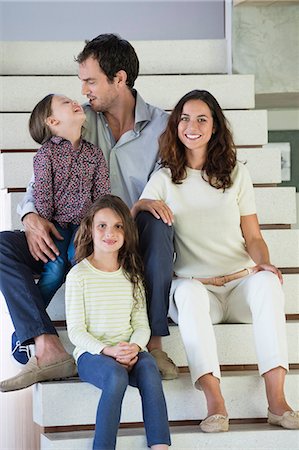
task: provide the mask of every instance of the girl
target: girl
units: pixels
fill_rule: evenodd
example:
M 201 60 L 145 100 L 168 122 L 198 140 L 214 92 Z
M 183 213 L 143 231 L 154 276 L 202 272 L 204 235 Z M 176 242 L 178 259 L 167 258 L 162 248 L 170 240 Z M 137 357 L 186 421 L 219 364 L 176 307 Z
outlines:
M 207 91 L 194 90 L 183 97 L 171 113 L 167 127 L 160 139 L 160 154 L 162 168 L 154 174 L 143 191 L 142 198 L 133 210 L 135 214 L 142 210 L 146 210 L 174 225 L 176 254 L 175 273 L 170 296 L 170 314 L 173 320 L 178 323 L 186 351 L 192 379 L 195 387 L 203 390 L 207 400 L 208 417 L 199 424 L 204 432 L 228 431 L 229 421 L 224 399 L 220 387 L 220 372 L 215 338 L 212 324 L 224 322 L 247 323 L 252 322 L 260 374 L 264 377 L 268 402 L 268 422 L 286 428 L 299 429 L 299 413 L 292 410 L 285 398 L 284 383 L 288 365 L 284 310 L 284 298 L 281 286 L 282 276 L 279 270 L 271 264 L 267 246 L 260 232 L 255 205 L 253 187 L 246 167 L 237 161 L 233 140 L 222 111 L 216 99 Z
M 137 236 L 135 226 L 129 210 L 119 197 L 107 195 L 93 204 L 83 219 L 75 239 L 77 265 L 72 268 L 66 278 L 66 315 L 69 338 L 75 346 L 74 354 L 80 378 L 98 387 L 102 392 L 98 407 L 93 448 L 97 450 L 115 450 L 117 432 L 119 426 L 122 401 L 128 384 L 138 388 L 142 399 L 143 413 L 148 445 L 154 450 L 166 450 L 170 444 L 170 439 L 166 406 L 159 371 L 152 356 L 143 351 L 150 337 L 141 271 L 142 264 L 137 252 Z

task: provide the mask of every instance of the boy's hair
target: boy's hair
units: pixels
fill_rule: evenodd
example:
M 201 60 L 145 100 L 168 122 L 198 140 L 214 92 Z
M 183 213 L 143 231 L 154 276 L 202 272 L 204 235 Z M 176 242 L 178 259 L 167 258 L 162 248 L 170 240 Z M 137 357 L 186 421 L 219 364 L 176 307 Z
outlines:
M 132 89 L 139 72 L 139 61 L 136 53 L 132 45 L 127 41 L 114 34 L 102 34 L 89 41 L 85 41 L 86 44 L 83 50 L 79 54 L 75 60 L 80 64 L 82 63 L 87 59 L 91 57 L 97 60 L 100 67 L 110 81 L 112 82 L 118 71 L 123 70 L 127 73 L 127 84 L 130 89 Z
M 133 296 L 137 304 L 144 297 L 143 292 L 143 266 L 138 247 L 138 235 L 135 223 L 127 206 L 119 197 L 108 194 L 97 200 L 91 205 L 82 221 L 76 234 L 74 242 L 76 250 L 76 261 L 79 262 L 93 253 L 94 249 L 92 231 L 93 222 L 95 214 L 101 209 L 108 208 L 114 211 L 122 219 L 124 234 L 124 245 L 119 249 L 118 260 L 120 266 L 124 269 L 124 273 L 133 286 Z
M 46 142 L 52 135 L 52 133 L 50 129 L 46 123 L 46 119 L 50 116 L 52 112 L 51 107 L 54 94 L 49 94 L 41 100 L 34 108 L 30 116 L 29 121 L 29 131 L 31 136 L 37 143 L 42 144 Z

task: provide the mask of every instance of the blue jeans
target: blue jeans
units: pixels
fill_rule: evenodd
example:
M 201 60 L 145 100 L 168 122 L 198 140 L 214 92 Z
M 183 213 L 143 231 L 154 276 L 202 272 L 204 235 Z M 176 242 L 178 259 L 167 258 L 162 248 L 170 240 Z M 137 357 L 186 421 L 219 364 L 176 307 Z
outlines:
M 169 335 L 168 320 L 169 296 L 173 275 L 174 247 L 173 242 L 174 232 L 173 227 L 166 224 L 160 219 L 156 219 L 150 212 L 142 212 L 137 215 L 136 222 L 138 229 L 141 255 L 143 260 L 145 281 L 146 286 L 148 315 L 152 336 L 164 336 Z
M 39 289 L 42 296 L 47 307 L 57 290 L 61 287 L 65 280 L 65 278 L 71 266 L 75 264 L 75 256 L 74 237 L 79 225 L 68 224 L 66 228 L 61 227 L 58 223 L 54 222 L 55 227 L 63 237 L 65 240 L 59 240 L 53 236 L 53 240 L 59 251 L 60 255 L 53 261 L 49 260 L 44 266 L 38 284 Z
M 166 444 L 170 445 L 170 438 L 167 411 L 162 385 L 161 378 L 154 358 L 148 352 L 139 352 L 138 359 L 131 372 L 129 372 L 111 357 L 103 355 L 93 355 L 87 352 L 78 357 L 78 372 L 81 380 L 92 384 L 102 390 L 97 412 L 93 450 L 114 450 L 116 445 L 116 439 L 120 421 L 122 401 L 128 385 L 133 386 L 138 388 L 141 396 L 143 416 L 148 445 L 151 446 L 157 444 Z

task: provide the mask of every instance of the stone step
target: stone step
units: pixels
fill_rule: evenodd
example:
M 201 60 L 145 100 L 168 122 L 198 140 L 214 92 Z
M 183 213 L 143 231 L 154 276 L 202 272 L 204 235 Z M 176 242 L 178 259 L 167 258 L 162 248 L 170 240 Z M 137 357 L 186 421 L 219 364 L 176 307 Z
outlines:
M 33 386 L 33 420 L 40 426 L 47 427 L 94 424 L 97 406 L 101 391 L 90 384 L 82 382 L 77 379 L 39 383 Z M 265 418 L 267 414 L 267 405 L 263 378 L 255 371 L 223 372 L 221 383 L 222 389 L 229 415 L 231 419 Z M 179 378 L 175 380 L 163 381 L 163 387 L 167 404 L 169 421 L 199 420 L 206 417 L 206 402 L 202 391 L 194 390 L 189 373 L 180 373 Z M 142 422 L 142 411 L 140 397 L 138 389 L 129 386 L 124 397 L 121 418 L 121 423 L 129 423 Z M 286 376 L 285 391 L 294 409 L 299 409 L 299 370 L 292 370 Z
M 216 324 L 214 327 L 218 350 L 219 363 L 222 365 L 248 365 L 257 364 L 257 360 L 253 335 L 253 329 L 251 324 Z M 179 367 L 189 366 L 188 365 L 184 348 L 178 326 L 174 325 L 170 327 L 170 335 L 162 338 L 163 348 Z M 293 364 L 299 364 L 299 321 L 288 321 L 286 325 L 289 356 L 289 362 Z M 58 328 L 58 332 L 61 340 L 64 346 L 69 353 L 73 352 L 74 346 L 70 341 L 66 330 L 62 328 Z
M 284 274 L 283 277 L 284 282 L 282 287 L 284 291 L 285 297 L 285 314 L 299 314 L 299 273 L 294 273 L 292 274 Z M 64 295 L 65 291 L 63 285 L 60 289 L 55 295 L 47 309 L 48 313 L 53 321 L 65 321 Z
M 238 160 L 245 163 L 250 173 L 253 183 L 258 184 L 277 183 L 281 183 L 281 150 L 279 146 L 272 148 L 268 148 L 267 144 L 260 148 L 237 148 L 237 156 Z
M 182 40 L 130 41 L 137 53 L 140 64 L 140 74 L 183 74 L 187 73 L 218 74 L 227 73 L 227 59 L 226 52 L 227 44 L 224 39 L 215 39 L 211 40 Z M 6 75 L 77 75 L 78 64 L 73 60 L 82 50 L 85 45 L 83 41 L 0 41 L 1 74 Z
M 230 124 L 233 132 L 235 144 L 238 146 L 263 145 L 267 143 L 268 136 L 267 133 L 267 110 L 226 110 L 224 113 Z M 0 149 L 36 149 L 40 146 L 33 141 L 29 134 L 28 127 L 29 113 L 0 113 L 0 122 L 4 131 L 0 136 Z M 16 129 L 19 132 L 16 134 Z
M 197 425 L 189 426 L 170 427 L 172 444 L 171 450 L 202 450 L 204 449 L 215 450 L 288 450 L 298 448 L 299 432 L 296 430 L 286 430 L 263 423 L 257 423 L 253 424 L 231 424 L 229 433 L 202 433 Z M 41 435 L 41 450 L 88 450 L 92 448 L 93 435 L 93 431 L 73 431 L 75 432 L 55 433 L 48 433 Z M 120 429 L 118 435 L 116 450 L 147 450 L 147 445 L 144 430 L 143 428 L 133 428 L 129 429 Z
M 261 188 L 255 188 L 256 205 L 258 217 L 261 224 L 294 224 L 297 222 L 296 203 L 296 187 L 263 187 Z M 3 229 L 10 227 L 13 229 L 21 228 L 22 226 L 16 207 L 18 203 L 23 197 L 24 193 L 14 192 L 9 192 L 5 189 L 2 189 L 1 194 L 3 204 L 5 207 L 2 218 L 3 224 Z M 30 179 L 28 177 L 27 183 Z
M 148 75 L 144 76 L 140 75 L 135 83 L 135 87 L 144 99 L 149 103 L 166 110 L 171 110 L 180 98 L 188 92 L 194 89 L 204 89 L 210 91 L 216 98 L 223 109 L 250 109 L 254 108 L 254 75 L 248 75 Z M 0 87 L 3 94 L 0 100 L 0 111 L 5 112 L 30 112 L 39 101 L 50 92 L 63 94 L 82 103 L 86 103 L 87 99 L 81 93 L 81 84 L 77 76 L 9 76 L 0 78 Z
M 268 246 L 272 263 L 278 267 L 282 268 L 287 267 L 299 267 L 299 229 L 289 229 L 283 230 L 276 229 L 272 230 L 263 230 L 262 234 Z
M 258 184 L 281 183 L 281 154 L 279 148 L 268 149 L 263 147 L 258 148 L 237 148 L 237 157 L 241 162 L 245 163 L 250 173 L 253 183 Z M 32 175 L 33 169 L 33 159 L 35 151 L 8 151 L 0 153 L 0 189 L 7 188 L 22 188 L 26 187 Z

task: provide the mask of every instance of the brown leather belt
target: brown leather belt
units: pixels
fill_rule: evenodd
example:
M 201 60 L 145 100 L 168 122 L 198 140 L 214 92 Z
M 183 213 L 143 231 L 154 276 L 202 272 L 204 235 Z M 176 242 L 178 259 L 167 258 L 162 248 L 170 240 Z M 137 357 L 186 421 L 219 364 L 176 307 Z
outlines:
M 241 278 L 250 274 L 255 273 L 255 270 L 252 268 L 247 268 L 240 271 L 227 275 L 217 277 L 205 278 L 201 278 L 191 277 L 188 279 L 192 279 L 200 281 L 203 284 L 207 285 L 222 286 L 231 281 Z M 177 278 L 186 278 L 184 277 L 180 277 L 175 274 L 176 279 Z

